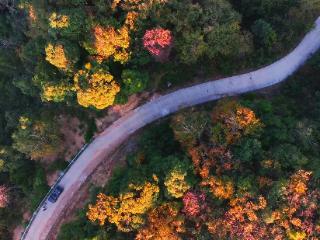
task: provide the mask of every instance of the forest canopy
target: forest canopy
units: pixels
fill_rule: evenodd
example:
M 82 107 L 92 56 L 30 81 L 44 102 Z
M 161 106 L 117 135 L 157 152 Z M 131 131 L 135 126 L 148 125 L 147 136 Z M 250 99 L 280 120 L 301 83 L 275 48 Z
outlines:
M 95 118 L 106 116 L 111 106 L 127 103 L 131 96 L 139 98 L 146 92 L 164 93 L 184 86 L 241 72 L 272 62 L 289 51 L 313 25 L 320 12 L 320 2 L 314 0 L 109 0 L 0 0 L 0 239 L 11 239 L 14 227 L 21 224 L 23 213 L 32 212 L 48 190 L 51 173 L 63 170 L 70 158 L 64 149 L 67 140 L 73 146 L 75 139 L 70 140 L 61 132 L 74 123 L 60 124 L 66 119 L 77 118 L 88 143 L 96 130 Z M 183 204 L 184 218 L 197 216 L 207 210 L 205 202 L 209 195 L 235 207 L 243 207 L 245 203 L 252 202 L 255 214 L 268 214 L 263 199 L 253 195 L 247 195 L 234 201 L 238 180 L 243 182 L 243 189 L 247 189 L 258 176 L 252 176 L 249 180 L 243 176 L 241 165 L 232 166 L 233 158 L 254 166 L 267 157 L 270 151 L 265 149 L 278 141 L 272 148 L 273 173 L 280 174 L 285 173 L 288 179 L 301 179 L 307 194 L 315 191 L 313 187 L 319 173 L 315 171 L 317 164 L 317 121 L 312 119 L 319 115 L 318 102 L 311 100 L 315 104 L 306 111 L 305 118 L 299 117 L 291 112 L 294 105 L 272 112 L 272 104 L 265 101 L 243 102 L 230 102 L 216 107 L 223 115 L 216 115 L 212 112 L 200 111 L 178 114 L 165 126 L 159 126 L 159 135 L 145 134 L 144 160 L 149 164 L 142 168 L 148 177 L 132 172 L 136 179 L 120 183 L 124 191 L 103 192 L 96 203 L 92 202 L 90 220 L 99 220 L 97 204 L 103 205 L 106 198 L 112 197 L 109 215 L 101 217 L 100 222 L 112 223 L 112 229 L 123 229 L 125 238 L 133 231 L 137 239 L 142 239 L 153 231 L 170 233 L 173 239 L 179 239 L 180 234 L 185 234 L 184 219 L 180 219 Z M 295 226 L 290 234 L 292 239 L 312 235 L 305 229 L 303 219 L 299 227 L 298 219 L 286 216 L 286 221 Z M 201 154 L 209 154 L 227 162 L 219 167 L 202 161 Z M 221 215 L 217 214 L 210 222 L 209 234 L 218 230 L 220 226 L 211 224 L 232 224 L 221 222 Z M 229 171 L 238 171 L 243 178 L 235 179 L 222 171 L 229 167 Z M 260 173 L 266 185 L 270 183 L 269 177 L 280 185 L 279 178 Z M 319 67 L 319 57 L 309 66 L 316 77 Z M 85 225 L 88 230 L 97 230 L 97 225 L 80 222 L 77 229 Z M 284 207 L 293 190 L 288 187 L 287 197 L 282 199 Z M 126 214 L 122 214 L 129 204 L 135 206 Z M 61 235 L 68 239 L 73 239 L 67 230 Z M 198 164 L 192 164 L 192 157 L 198 156 Z M 212 170 L 215 166 L 219 176 L 212 175 Z M 283 119 L 279 117 L 279 112 L 288 113 Z M 209 150 L 213 142 L 217 145 L 214 151 Z M 163 137 L 169 142 L 154 141 Z M 231 232 L 225 232 L 220 236 L 227 236 Z M 320 97 L 315 93 L 311 99 Z M 294 95 L 299 90 L 291 89 Z M 205 134 L 207 141 L 201 142 Z

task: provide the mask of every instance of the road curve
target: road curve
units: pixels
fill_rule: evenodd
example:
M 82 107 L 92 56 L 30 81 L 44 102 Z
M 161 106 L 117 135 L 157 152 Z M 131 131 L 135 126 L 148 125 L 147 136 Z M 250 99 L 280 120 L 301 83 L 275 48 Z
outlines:
M 289 54 L 281 59 L 270 65 L 249 73 L 230 77 L 205 83 L 182 89 L 160 97 L 135 109 L 127 115 L 119 119 L 101 133 L 86 149 L 72 166 L 62 179 L 60 183 L 65 189 L 58 201 L 54 204 L 48 203 L 46 211 L 40 211 L 35 218 L 29 230 L 24 239 L 33 240 L 45 240 L 54 224 L 59 220 L 59 217 L 72 200 L 75 195 L 87 178 L 104 159 L 118 146 L 122 143 L 133 133 L 147 124 L 181 109 L 221 98 L 225 96 L 232 96 L 264 88 L 278 83 L 284 80 L 291 75 L 308 59 L 320 48 L 320 16 L 315 24 L 315 27 L 308 33 L 297 47 Z

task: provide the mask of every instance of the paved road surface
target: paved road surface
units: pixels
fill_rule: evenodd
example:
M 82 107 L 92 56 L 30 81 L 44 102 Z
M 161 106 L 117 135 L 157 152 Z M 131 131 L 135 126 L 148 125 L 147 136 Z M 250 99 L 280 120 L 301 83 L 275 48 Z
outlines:
M 309 57 L 319 49 L 320 45 L 320 18 L 316 21 L 315 28 L 310 31 L 296 48 L 288 55 L 276 62 L 268 66 L 249 73 L 213 81 L 197 85 L 176 91 L 167 95 L 162 96 L 134 110 L 127 115 L 121 118 L 103 132 L 92 142 L 66 174 L 60 183 L 65 189 L 63 193 L 55 204 L 47 204 L 47 211 L 40 211 L 36 217 L 25 239 L 32 240 L 45 240 L 53 224 L 58 221 L 60 215 L 86 179 L 92 172 L 113 150 L 127 139 L 129 135 L 148 124 L 158 119 L 183 108 L 199 104 L 218 99 L 225 96 L 237 95 L 243 93 L 267 87 L 279 83 L 295 72 Z

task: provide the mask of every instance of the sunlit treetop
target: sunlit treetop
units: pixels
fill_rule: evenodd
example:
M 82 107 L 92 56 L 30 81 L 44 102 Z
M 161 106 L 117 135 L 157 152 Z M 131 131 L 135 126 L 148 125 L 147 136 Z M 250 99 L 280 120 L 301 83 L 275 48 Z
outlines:
M 117 30 L 113 27 L 103 27 L 99 25 L 94 27 L 93 31 L 95 40 L 94 44 L 97 54 L 106 59 L 107 59 L 113 56 L 114 60 L 123 63 L 127 62 L 129 58 L 130 54 L 129 49 L 130 41 L 129 30 L 127 27 L 123 27 Z
M 241 136 L 248 135 L 258 132 L 264 126 L 252 110 L 246 107 L 241 106 L 237 101 L 228 100 L 226 101 L 220 101 L 214 109 L 212 113 L 212 119 L 214 124 L 220 124 L 224 133 L 226 142 L 228 143 L 232 143 L 238 140 Z
M 114 80 L 113 76 L 107 71 L 98 65 L 93 67 L 89 62 L 83 70 L 79 70 L 74 77 L 75 91 L 76 89 L 77 95 L 78 103 L 85 107 L 93 106 L 97 109 L 103 109 L 113 104 L 116 94 L 120 91 L 120 87 Z
M 55 29 L 58 28 L 67 28 L 69 25 L 69 17 L 66 15 L 62 15 L 58 14 L 55 12 L 54 12 L 50 15 L 49 19 L 49 23 L 50 27 Z
M 140 185 L 129 184 L 127 192 L 119 195 L 119 197 L 108 196 L 102 193 L 98 194 L 97 201 L 95 205 L 89 205 L 89 210 L 87 214 L 88 219 L 93 222 L 97 220 L 100 225 L 104 225 L 107 221 L 116 225 L 119 231 L 128 232 L 139 228 L 144 222 L 143 214 L 153 207 L 155 202 L 158 198 L 159 190 L 157 183 L 145 182 L 144 184 Z
M 143 44 L 146 49 L 155 57 L 160 60 L 165 60 L 168 58 L 171 46 L 173 42 L 173 37 L 170 30 L 168 30 L 160 28 L 154 28 L 156 29 L 147 30 L 144 35 L 143 40 Z
M 42 88 L 42 92 L 41 97 L 42 101 L 48 101 L 61 102 L 65 99 L 66 95 L 70 92 L 71 88 L 65 84 L 45 84 Z
M 201 192 L 199 193 L 198 193 L 190 191 L 183 196 L 183 211 L 186 215 L 190 217 L 194 217 L 198 216 L 201 212 L 201 211 L 205 210 L 206 206 L 206 198 L 205 194 Z
M 148 239 L 157 240 L 180 240 L 181 238 L 178 234 L 185 232 L 184 222 L 183 219 L 179 218 L 179 208 L 173 204 L 164 204 L 151 210 L 148 214 L 147 220 L 147 224 L 139 230 L 136 236 L 135 240 L 144 240 Z
M 19 120 L 20 128 L 24 130 L 25 129 L 31 124 L 31 122 L 29 118 L 25 116 L 20 116 Z
M 135 30 L 135 23 L 138 17 L 139 16 L 137 12 L 131 11 L 132 12 L 128 12 L 128 13 L 125 20 L 125 27 L 126 25 L 129 29 L 130 30 Z
M 187 190 L 189 190 L 191 186 L 186 182 L 186 180 L 187 172 L 177 168 L 178 169 L 174 169 L 167 174 L 164 184 L 166 187 L 169 194 L 170 195 L 173 197 L 177 198 L 181 198 Z
M 232 181 L 230 180 L 226 180 L 218 178 L 214 176 L 211 176 L 201 182 L 200 185 L 209 187 L 210 192 L 216 197 L 220 199 L 229 199 L 233 196 L 234 192 L 234 185 Z
M 66 57 L 64 46 L 61 44 L 59 44 L 55 45 L 50 43 L 46 46 L 45 50 L 46 56 L 46 60 L 53 65 L 60 69 L 67 69 L 69 63 L 67 58 Z
M 138 13 L 133 11 L 128 12 L 124 23 L 122 27 L 118 29 L 112 26 L 108 26 L 104 27 L 105 26 L 98 25 L 93 28 L 94 44 L 94 48 L 97 55 L 104 59 L 108 59 L 112 57 L 116 61 L 121 63 L 125 63 L 129 60 L 131 53 L 129 48 L 130 46 L 130 31 L 135 31 L 135 23 L 138 17 Z

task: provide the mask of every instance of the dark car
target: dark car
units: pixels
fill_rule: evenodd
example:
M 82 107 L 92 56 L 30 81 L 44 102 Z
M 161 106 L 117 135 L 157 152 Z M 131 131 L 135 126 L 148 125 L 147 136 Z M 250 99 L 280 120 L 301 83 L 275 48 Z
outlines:
M 56 186 L 53 190 L 48 199 L 49 202 L 54 203 L 55 203 L 63 191 L 64 190 L 63 187 L 59 186 Z

